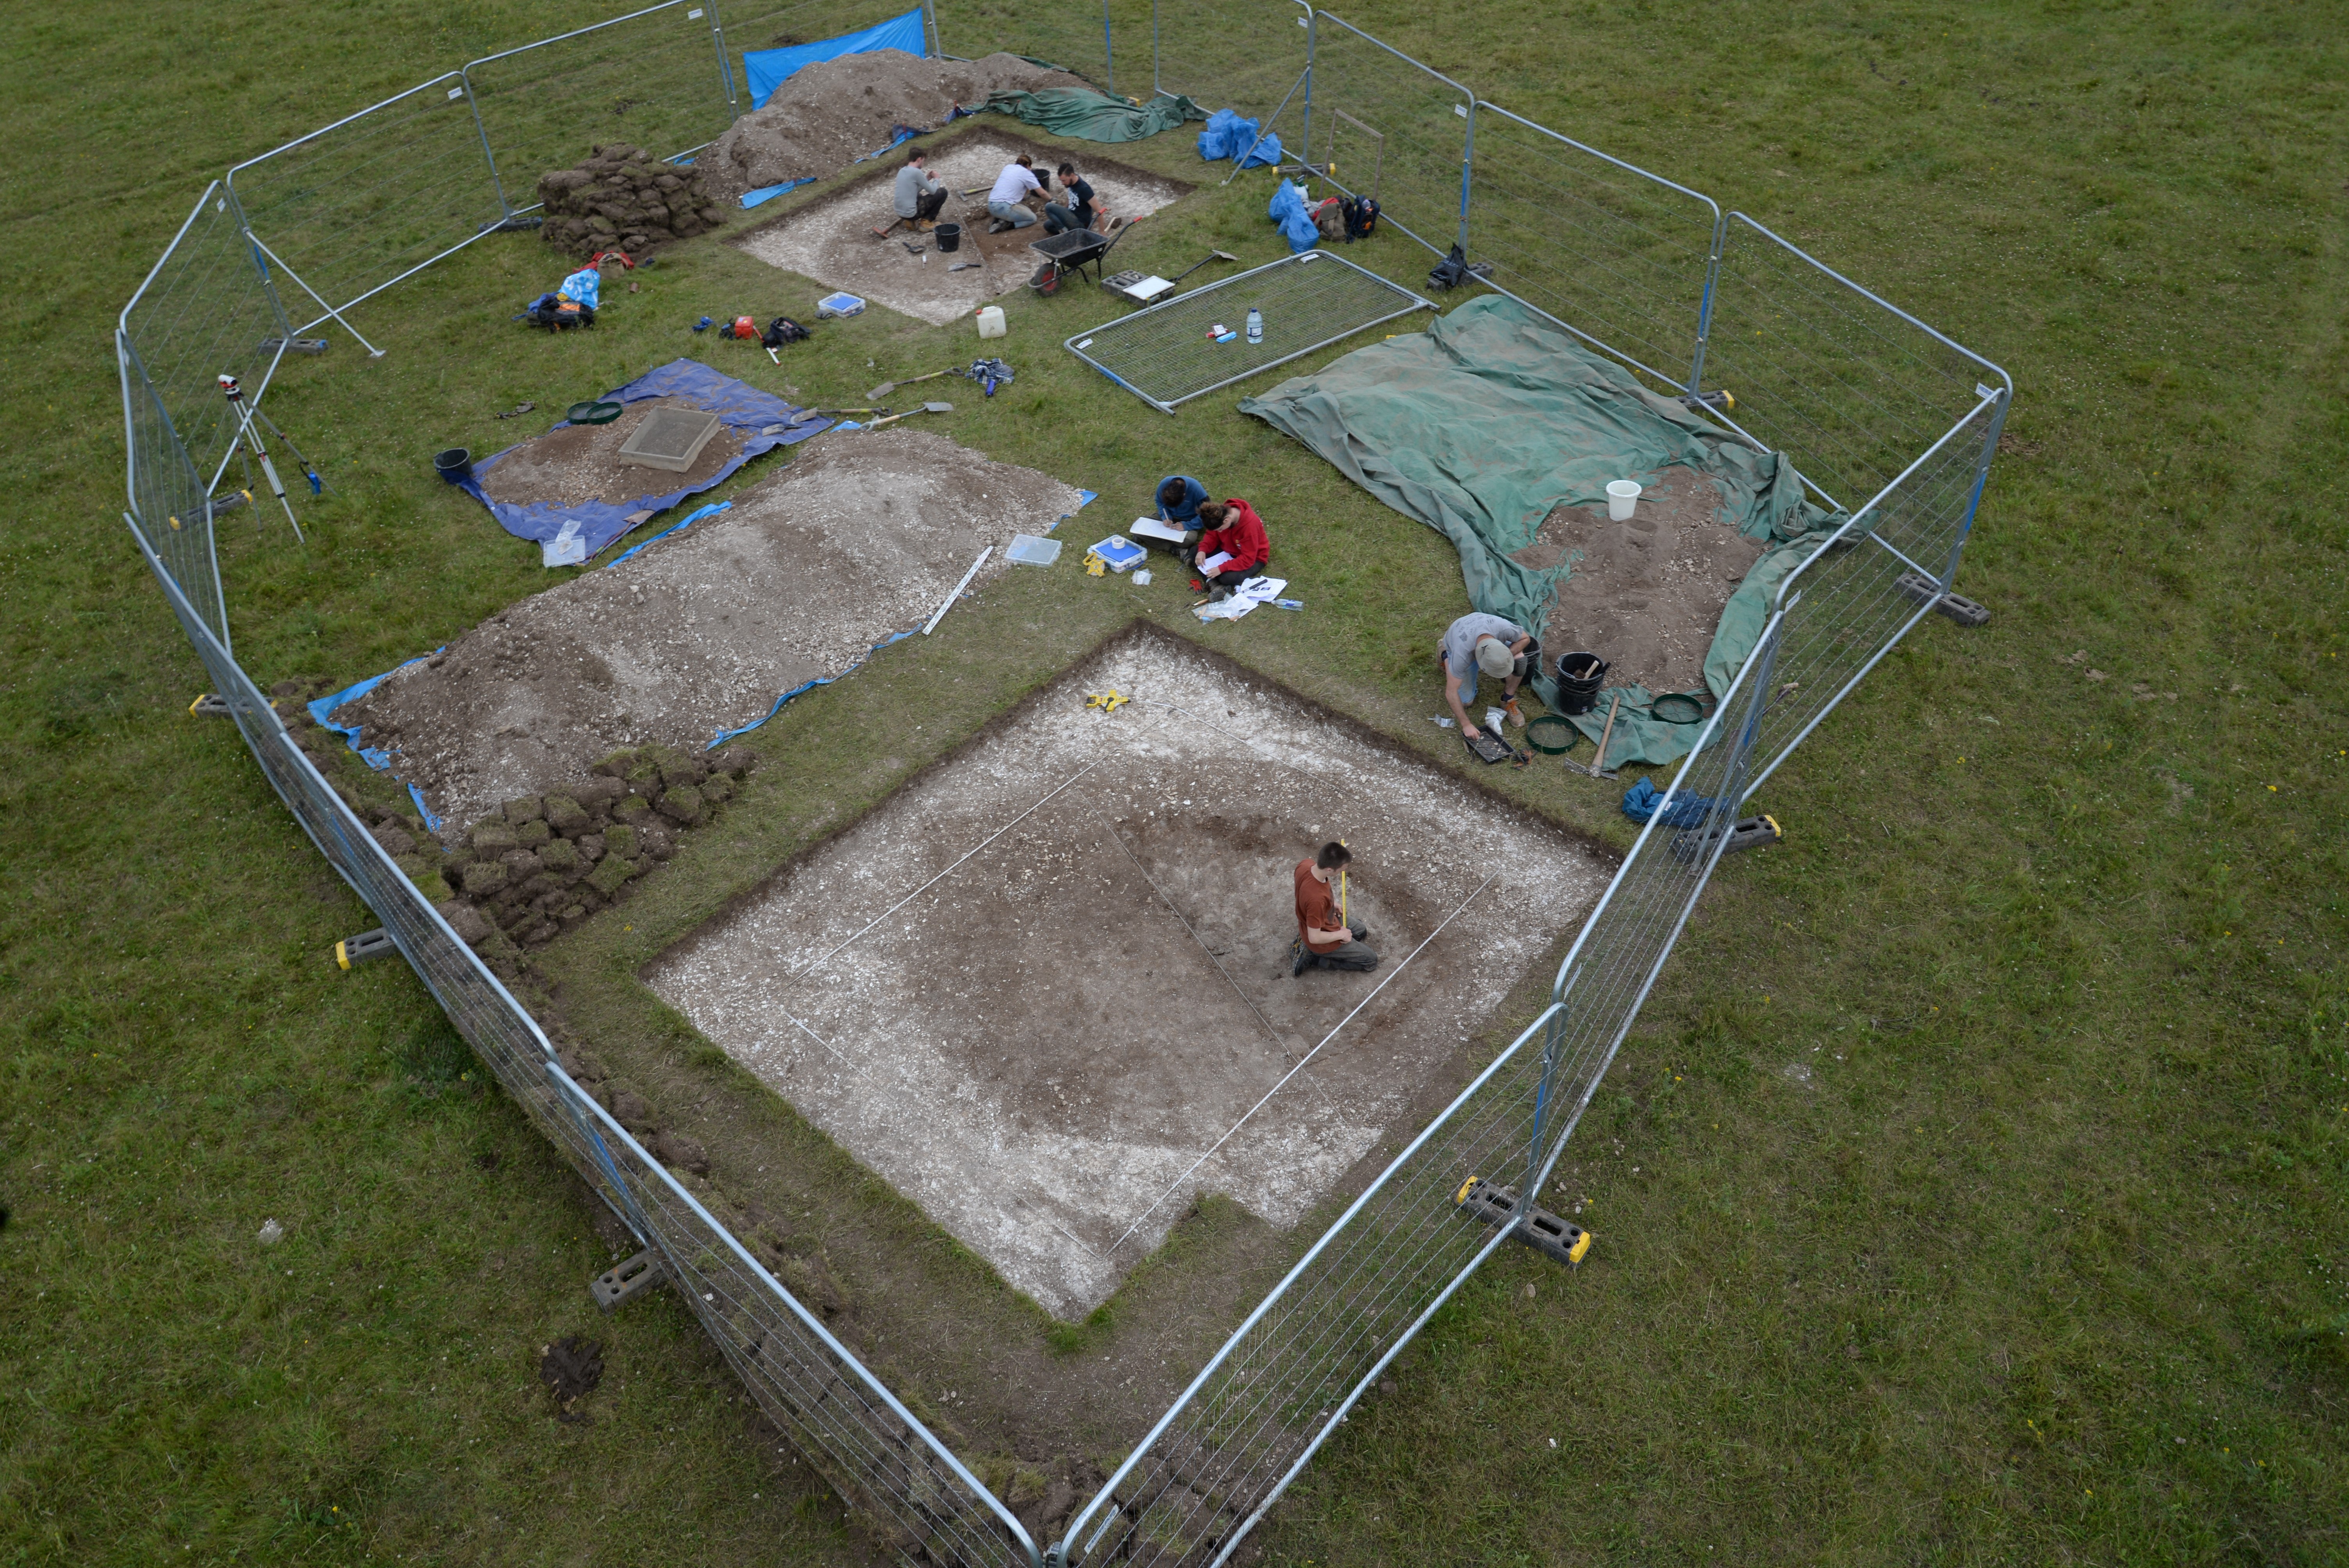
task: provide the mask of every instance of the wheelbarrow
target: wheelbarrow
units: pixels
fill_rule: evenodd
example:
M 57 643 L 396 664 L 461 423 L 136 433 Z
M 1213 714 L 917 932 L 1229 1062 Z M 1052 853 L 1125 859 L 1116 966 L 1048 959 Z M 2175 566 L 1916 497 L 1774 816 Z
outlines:
M 1084 268 L 1092 266 L 1098 282 L 1102 259 L 1132 225 L 1130 222 L 1112 219 L 1107 234 L 1089 229 L 1065 231 L 1030 242 L 1030 248 L 1045 259 L 1029 282 L 1029 287 L 1041 295 L 1054 294 L 1065 276 L 1073 273 L 1082 277 Z

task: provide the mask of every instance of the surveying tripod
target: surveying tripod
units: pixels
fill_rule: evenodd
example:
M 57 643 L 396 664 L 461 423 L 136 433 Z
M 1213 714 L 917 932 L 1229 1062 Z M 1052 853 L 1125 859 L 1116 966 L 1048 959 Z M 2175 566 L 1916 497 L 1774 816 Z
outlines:
M 244 497 L 251 498 L 251 462 L 243 456 L 246 448 L 258 459 L 268 487 L 283 507 L 298 541 L 307 543 L 261 434 L 264 428 L 285 446 L 299 465 L 315 496 L 323 492 L 323 479 L 285 431 L 263 410 L 245 400 L 237 377 L 222 373 L 217 381 L 237 420 L 238 431 L 229 449 L 240 460 L 245 479 Z

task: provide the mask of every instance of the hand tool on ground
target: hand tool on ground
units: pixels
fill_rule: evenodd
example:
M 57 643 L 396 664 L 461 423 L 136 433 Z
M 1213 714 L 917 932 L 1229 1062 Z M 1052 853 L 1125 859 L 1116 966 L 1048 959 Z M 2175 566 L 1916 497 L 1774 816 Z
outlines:
M 520 404 L 513 409 L 495 416 L 498 419 L 508 419 L 533 411 L 535 407 L 534 402 L 526 401 Z
M 984 548 L 975 562 L 921 629 L 923 635 L 929 635 L 991 555 L 994 546 L 990 545 Z
M 1237 262 L 1240 258 L 1220 250 L 1211 250 L 1210 253 L 1171 280 L 1134 271 L 1121 272 L 1103 280 L 1102 289 L 1137 304 L 1147 305 L 1169 297 L 1184 279 L 1213 261 Z
M 1088 694 L 1085 705 L 1087 708 L 1099 707 L 1105 715 L 1113 713 L 1116 707 L 1132 701 L 1113 688 L 1104 694 Z
M 811 417 L 829 418 L 841 416 L 860 415 L 885 416 L 890 412 L 885 407 L 829 407 L 808 409 L 807 413 Z
M 874 420 L 864 428 L 869 430 L 876 429 L 922 412 L 944 412 L 952 410 L 953 406 L 950 402 L 930 401 L 923 404 L 920 407 Z
M 980 268 L 984 263 L 976 262 L 955 263 L 948 268 L 950 273 Z
M 888 395 L 899 387 L 915 384 L 955 373 L 960 369 L 959 365 L 940 370 L 902 379 L 885 381 L 867 391 L 866 397 L 876 401 Z
M 1613 779 L 1618 774 L 1605 768 L 1606 753 L 1613 725 L 1622 700 L 1619 691 L 1614 697 L 1592 762 L 1587 765 L 1561 757 L 1560 760 L 1564 766 L 1596 779 Z
M 898 242 L 908 253 L 926 261 L 927 252 L 925 246 L 900 240 Z

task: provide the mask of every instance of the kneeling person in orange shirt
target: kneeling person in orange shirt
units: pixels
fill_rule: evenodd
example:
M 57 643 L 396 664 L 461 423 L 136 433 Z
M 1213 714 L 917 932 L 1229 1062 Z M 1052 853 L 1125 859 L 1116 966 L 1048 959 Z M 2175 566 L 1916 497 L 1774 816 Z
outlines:
M 1332 882 L 1339 870 L 1350 861 L 1350 852 L 1339 842 L 1326 843 L 1313 860 L 1300 861 L 1294 869 L 1295 899 L 1300 935 L 1291 950 L 1292 976 L 1315 967 L 1369 972 L 1380 963 L 1380 955 L 1365 944 L 1369 931 L 1361 924 L 1350 925 L 1338 909 Z

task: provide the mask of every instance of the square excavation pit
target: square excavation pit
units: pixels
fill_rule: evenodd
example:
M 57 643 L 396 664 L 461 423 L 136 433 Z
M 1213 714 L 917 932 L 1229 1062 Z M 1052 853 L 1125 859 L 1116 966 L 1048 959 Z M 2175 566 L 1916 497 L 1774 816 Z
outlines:
M 688 471 L 722 423 L 717 415 L 700 410 L 674 407 L 657 407 L 647 415 L 619 449 L 621 459 L 636 465 L 680 473 Z
M 936 325 L 946 325 L 1025 284 L 1043 262 L 1030 243 L 1045 236 L 1042 222 L 999 235 L 988 235 L 985 195 L 1002 169 L 1024 152 L 1040 171 L 1053 170 L 1061 160 L 1074 162 L 1111 216 L 1130 220 L 1157 211 L 1194 187 L 1084 152 L 1061 152 L 1019 137 L 986 130 L 933 145 L 927 167 L 953 191 L 938 217 L 963 228 L 956 253 L 938 253 L 932 238 L 903 225 L 878 238 L 871 231 L 892 222 L 894 180 L 913 143 L 885 156 L 874 172 L 734 242 L 758 259 Z M 1093 287 L 1071 279 L 1063 288 Z M 1054 200 L 1061 194 L 1055 180 L 1049 184 Z
M 1199 1195 L 1220 1191 L 1278 1229 L 1292 1227 L 1402 1122 L 1529 967 L 1588 913 L 1611 870 L 1593 849 L 1274 685 L 1153 633 L 1110 648 L 654 963 L 647 983 L 711 1040 L 1054 1316 L 1073 1320 L 1105 1300 Z M 1346 899 L 1384 959 L 1373 973 L 1290 972 L 1295 864 L 1330 839 L 1346 839 L 1357 856 Z M 1113 688 L 1132 700 L 1106 716 L 1085 698 Z

